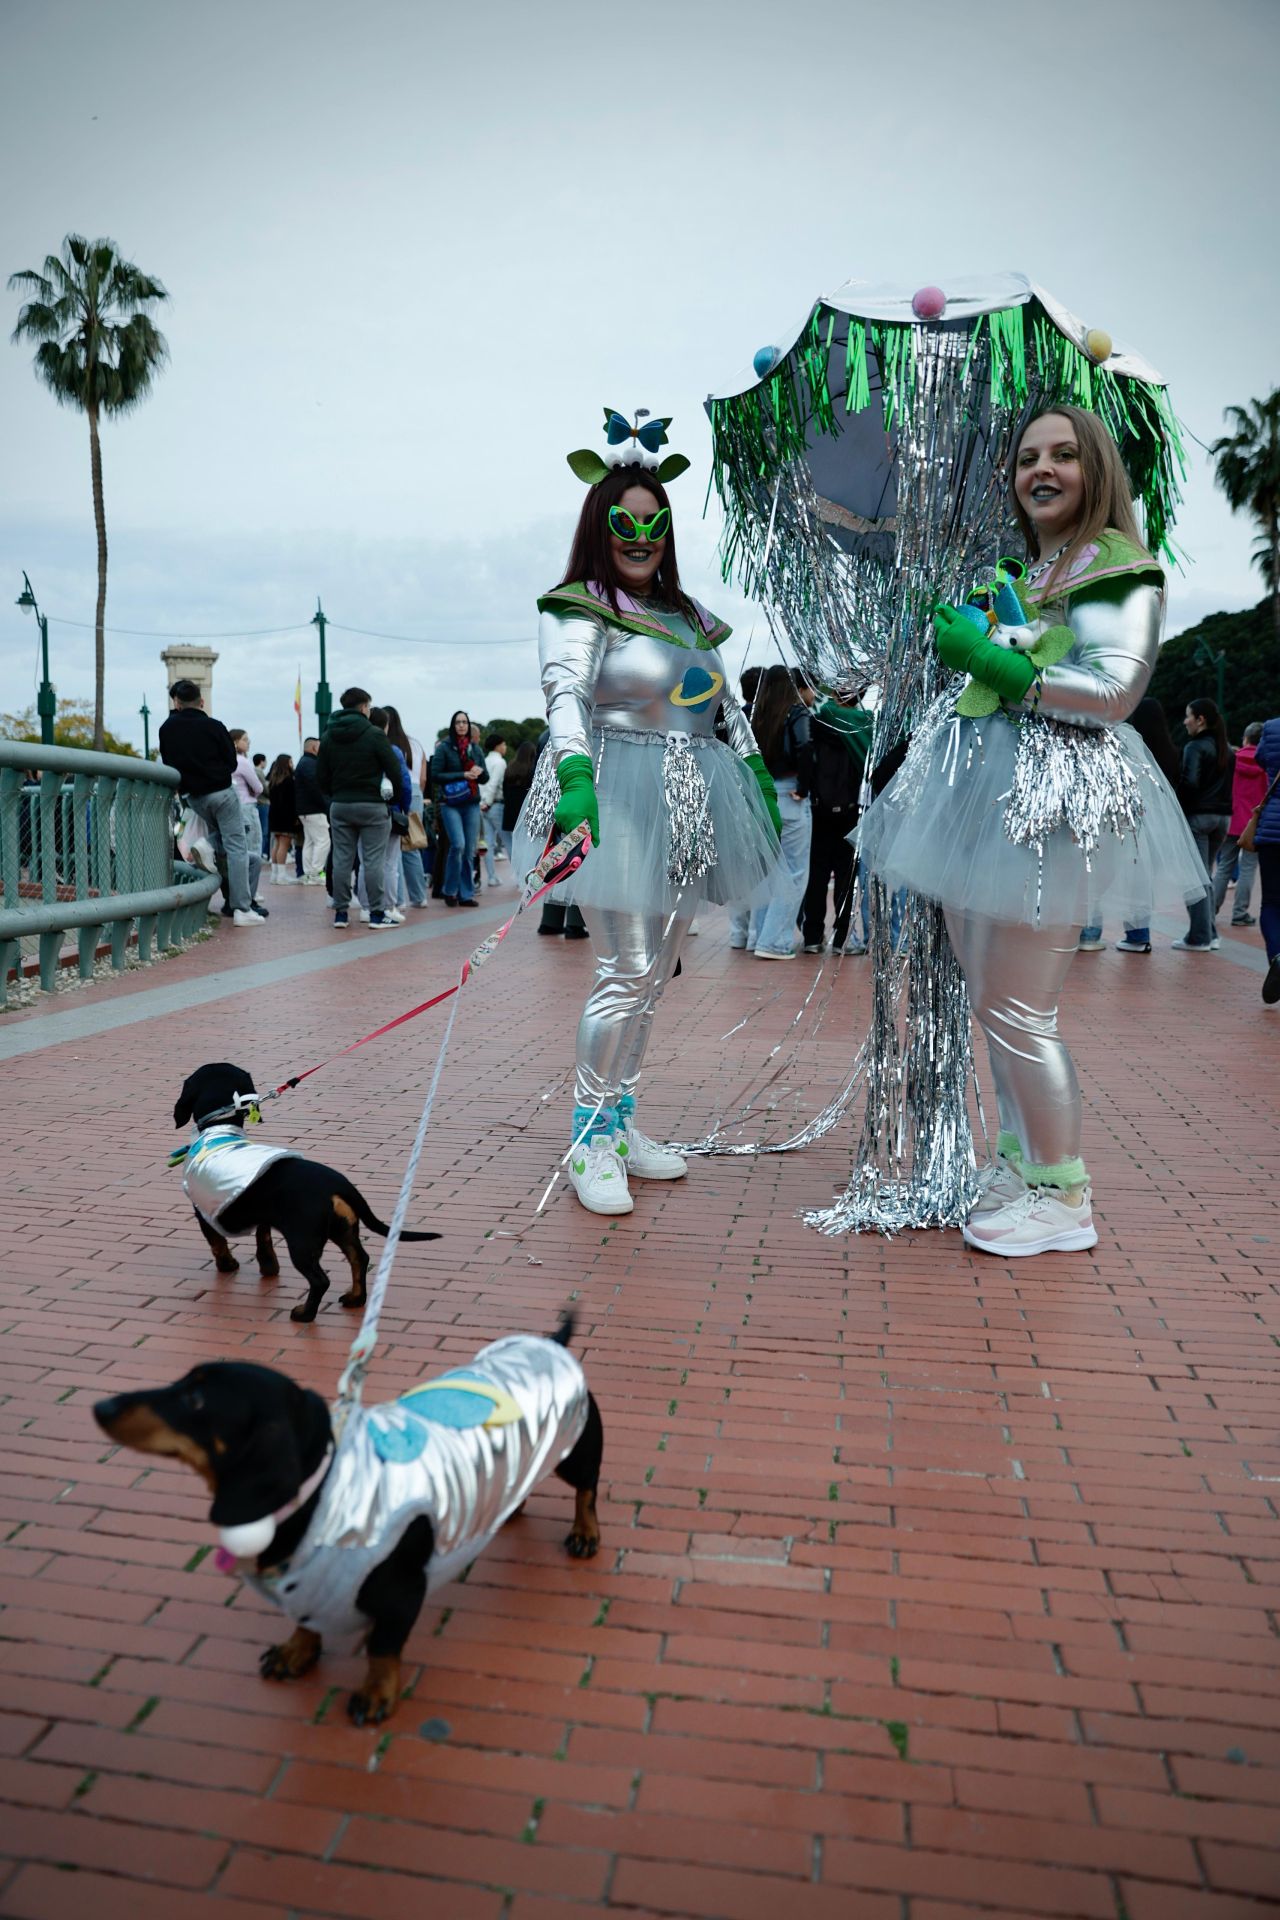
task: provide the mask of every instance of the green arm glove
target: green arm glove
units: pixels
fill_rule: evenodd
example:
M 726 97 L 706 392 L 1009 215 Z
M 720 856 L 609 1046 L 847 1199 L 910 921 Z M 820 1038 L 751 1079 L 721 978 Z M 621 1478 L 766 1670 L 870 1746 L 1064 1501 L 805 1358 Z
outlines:
M 593 848 L 600 845 L 599 815 L 592 761 L 586 754 L 571 754 L 561 761 L 556 770 L 562 796 L 555 810 L 554 825 L 560 836 L 569 833 L 585 821 L 589 824 Z
M 781 837 L 782 821 L 774 782 L 758 752 L 744 756 L 744 763 L 753 773 L 776 834 Z
M 1037 677 L 1037 668 L 1027 656 L 989 642 L 973 622 L 945 603 L 934 611 L 935 638 L 938 654 L 946 665 L 969 674 L 999 695 L 1002 700 L 1015 704 L 1020 703 Z

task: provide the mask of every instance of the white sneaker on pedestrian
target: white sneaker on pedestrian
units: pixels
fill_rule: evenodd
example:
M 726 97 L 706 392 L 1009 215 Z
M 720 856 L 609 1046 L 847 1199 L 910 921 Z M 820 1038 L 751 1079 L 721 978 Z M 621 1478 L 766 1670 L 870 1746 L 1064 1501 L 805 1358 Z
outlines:
M 1100 935 L 1086 937 L 1082 936 L 1077 940 L 1077 952 L 1099 952 L 1105 950 L 1107 944 L 1104 937 Z
M 603 1215 L 624 1214 L 633 1210 L 634 1202 L 628 1190 L 626 1163 L 615 1150 L 614 1138 L 607 1134 L 599 1134 L 573 1151 L 569 1163 L 569 1179 L 580 1202 L 587 1211 Z
M 1207 952 L 1220 950 L 1220 939 L 1216 935 L 1207 943 L 1201 943 L 1193 942 L 1185 938 L 1174 940 L 1171 944 L 1173 950 L 1196 952 Z
M 794 949 L 784 952 L 761 948 L 757 946 L 754 950 L 755 958 L 773 961 L 787 961 L 794 960 L 796 956 Z
M 1098 1237 L 1092 1220 L 1090 1187 L 1085 1185 L 1079 1204 L 1072 1206 L 1052 1187 L 1030 1187 L 1017 1199 L 994 1212 L 972 1215 L 962 1230 L 964 1240 L 973 1248 L 1002 1257 L 1024 1257 L 1050 1251 L 1078 1251 L 1096 1246 Z
M 388 908 L 384 910 L 384 918 L 389 924 L 396 925 L 404 924 L 405 915 L 397 908 Z
M 628 1176 L 656 1180 L 674 1180 L 686 1177 L 687 1164 L 683 1157 L 673 1149 L 652 1140 L 631 1121 L 614 1138 L 615 1152 L 625 1163 Z
M 849 938 L 840 950 L 843 956 L 858 957 L 866 955 L 868 951 L 867 944 L 856 938 Z
M 234 927 L 244 927 L 261 926 L 266 924 L 264 917 L 251 909 L 247 910 L 236 910 L 231 917 Z
M 1150 942 L 1135 941 L 1127 935 L 1115 943 L 1115 950 L 1120 952 L 1144 954 L 1150 954 L 1152 950 Z
M 819 955 L 825 953 L 825 941 L 816 943 L 805 943 L 802 950 L 805 955 Z
M 1027 1190 L 1027 1183 L 1014 1165 L 1010 1161 L 998 1156 L 978 1169 L 979 1196 L 972 1211 L 971 1217 L 993 1213 L 1019 1199 Z

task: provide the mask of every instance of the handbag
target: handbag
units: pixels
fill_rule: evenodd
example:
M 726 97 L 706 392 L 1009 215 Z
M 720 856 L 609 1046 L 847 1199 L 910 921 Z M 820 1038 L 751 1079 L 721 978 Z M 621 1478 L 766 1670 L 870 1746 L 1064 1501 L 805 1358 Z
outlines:
M 445 805 L 459 807 L 467 805 L 474 797 L 473 784 L 470 780 L 463 778 L 446 780 L 441 784 L 441 797 Z
M 428 839 L 421 816 L 415 809 L 407 815 L 407 827 L 402 836 L 402 849 L 406 851 L 422 851 L 428 846 Z
M 391 831 L 403 837 L 407 831 L 409 823 L 409 815 L 403 810 L 392 806 L 389 810 Z
M 1249 815 L 1238 841 L 1239 851 L 1254 853 L 1256 846 L 1256 835 L 1262 813 L 1280 782 L 1280 770 L 1270 782 L 1262 799 Z

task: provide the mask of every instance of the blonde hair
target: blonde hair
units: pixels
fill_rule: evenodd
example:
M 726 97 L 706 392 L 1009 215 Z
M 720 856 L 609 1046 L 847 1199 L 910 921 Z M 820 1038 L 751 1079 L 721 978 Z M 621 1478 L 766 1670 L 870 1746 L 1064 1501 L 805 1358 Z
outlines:
M 1039 593 L 1047 600 L 1050 586 L 1067 571 L 1082 548 L 1108 528 L 1116 531 L 1144 553 L 1148 552 L 1135 515 L 1131 485 L 1114 439 L 1095 415 L 1068 403 L 1042 407 L 1024 423 L 1014 447 L 1010 470 L 1015 473 L 1022 440 L 1030 426 L 1050 415 L 1064 417 L 1073 427 L 1079 452 L 1082 483 L 1082 511 L 1079 527 L 1054 564 Z M 1014 488 L 1011 492 L 1014 513 L 1032 558 L 1039 558 L 1039 543 L 1033 522 L 1025 512 Z

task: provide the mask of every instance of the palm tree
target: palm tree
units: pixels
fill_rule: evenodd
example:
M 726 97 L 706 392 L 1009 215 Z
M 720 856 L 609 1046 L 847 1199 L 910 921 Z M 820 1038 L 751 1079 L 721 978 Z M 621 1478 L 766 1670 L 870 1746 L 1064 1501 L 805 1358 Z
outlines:
M 1276 634 L 1280 639 L 1280 389 L 1275 389 L 1265 401 L 1252 400 L 1247 407 L 1227 407 L 1225 416 L 1234 431 L 1214 442 L 1209 450 L 1216 463 L 1216 483 L 1226 496 L 1233 511 L 1246 510 L 1258 520 L 1261 531 L 1253 556 L 1271 593 Z
M 122 257 L 110 239 L 89 241 L 77 234 L 66 235 L 60 256 L 48 255 L 42 271 L 26 270 L 11 275 L 8 286 L 31 296 L 21 310 L 12 337 L 13 343 L 36 342 L 35 370 L 60 404 L 78 408 L 88 416 L 98 565 L 95 641 L 94 748 L 101 751 L 104 738 L 105 622 L 107 551 L 99 428 L 100 415 L 126 413 L 148 394 L 153 376 L 168 358 L 168 346 L 146 310 L 168 297 L 165 288 Z

